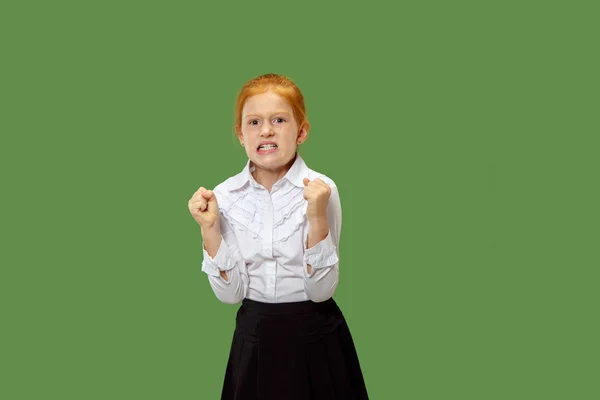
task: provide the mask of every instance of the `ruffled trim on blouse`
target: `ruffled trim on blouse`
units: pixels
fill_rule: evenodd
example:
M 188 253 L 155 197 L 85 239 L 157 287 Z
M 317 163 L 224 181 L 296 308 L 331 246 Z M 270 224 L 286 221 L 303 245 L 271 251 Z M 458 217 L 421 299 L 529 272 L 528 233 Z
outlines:
M 238 191 L 224 192 L 218 191 L 217 195 L 220 211 L 234 229 L 245 232 L 254 239 L 264 237 L 263 230 L 265 226 L 262 215 L 266 210 L 263 199 L 258 196 L 251 187 L 247 187 Z M 303 188 L 294 186 L 284 193 L 273 198 L 273 242 L 278 243 L 288 240 L 302 227 L 306 220 L 306 209 L 307 203 L 303 196 Z
M 261 201 L 251 190 L 245 190 L 240 192 L 235 192 L 228 194 L 220 192 L 217 196 L 219 203 L 219 208 L 227 220 L 231 221 L 232 228 L 242 231 L 248 231 L 253 238 L 259 237 L 263 227 L 263 223 L 261 213 L 263 211 L 260 207 Z
M 273 238 L 273 242 L 277 243 L 285 241 L 295 234 L 304 224 L 306 217 L 306 209 L 307 203 L 303 196 L 303 189 L 298 187 L 294 186 L 275 201 L 280 205 L 274 209 Z

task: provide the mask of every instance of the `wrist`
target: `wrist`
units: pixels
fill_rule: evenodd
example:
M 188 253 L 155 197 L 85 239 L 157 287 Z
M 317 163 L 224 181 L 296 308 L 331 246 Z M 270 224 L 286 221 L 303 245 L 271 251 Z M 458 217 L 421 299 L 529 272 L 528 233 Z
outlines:
M 310 223 L 309 230 L 307 237 L 306 248 L 308 249 L 313 247 L 320 242 L 325 239 L 326 239 L 329 233 L 329 228 L 327 224 L 318 223 L 314 224 Z
M 329 231 L 329 228 L 328 223 L 326 218 L 322 218 L 316 219 L 316 218 L 312 220 L 309 220 L 309 235 L 314 236 L 321 236 L 326 237 Z
M 201 229 L 201 233 L 203 237 L 212 237 L 221 236 L 220 228 L 218 224 L 214 224 L 214 225 L 210 227 L 206 227 L 200 226 Z
M 208 254 L 211 258 L 215 258 L 221 245 L 222 238 L 220 230 L 217 225 L 217 229 L 211 228 L 201 227 L 202 236 L 202 240 L 204 249 Z
M 308 217 L 308 221 L 311 226 L 315 226 L 319 227 L 328 226 L 328 222 L 327 215 L 325 214 L 320 214 L 312 217 Z

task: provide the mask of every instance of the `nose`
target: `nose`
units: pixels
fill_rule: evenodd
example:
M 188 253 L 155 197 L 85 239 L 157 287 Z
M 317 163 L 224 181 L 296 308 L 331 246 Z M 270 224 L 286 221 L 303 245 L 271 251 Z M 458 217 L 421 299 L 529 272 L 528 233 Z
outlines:
M 275 134 L 273 126 L 270 122 L 265 122 L 262 126 L 260 134 L 263 137 L 271 136 Z

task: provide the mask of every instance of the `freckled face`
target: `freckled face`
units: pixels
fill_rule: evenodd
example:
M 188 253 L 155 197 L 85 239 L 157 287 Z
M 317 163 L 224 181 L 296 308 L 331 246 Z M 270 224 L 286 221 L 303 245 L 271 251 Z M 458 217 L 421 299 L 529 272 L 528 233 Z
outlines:
M 293 158 L 297 150 L 297 141 L 300 133 L 291 107 L 287 100 L 275 93 L 269 91 L 249 97 L 244 104 L 242 111 L 242 124 L 238 135 L 243 142 L 248 158 L 259 168 L 276 172 L 284 168 Z

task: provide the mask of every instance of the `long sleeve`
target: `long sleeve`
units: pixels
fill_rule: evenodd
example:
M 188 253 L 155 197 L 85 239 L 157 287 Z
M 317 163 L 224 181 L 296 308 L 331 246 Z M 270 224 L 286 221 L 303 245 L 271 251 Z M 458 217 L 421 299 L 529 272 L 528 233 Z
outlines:
M 310 299 L 315 302 L 320 302 L 325 301 L 332 297 L 335 291 L 339 281 L 339 245 L 342 221 L 342 215 L 341 204 L 337 187 L 333 185 L 331 192 L 327 210 L 329 230 L 327 237 L 311 248 L 305 249 L 304 258 L 304 287 Z M 309 275 L 307 271 L 307 264 L 311 264 L 311 274 Z
M 211 258 L 203 247 L 203 254 L 202 269 L 208 276 L 209 282 L 214 293 L 221 302 L 229 304 L 235 304 L 241 302 L 246 296 L 248 288 L 249 280 L 246 268 L 245 262 L 240 253 L 236 237 L 232 229 L 225 218 L 221 214 L 220 219 L 220 223 L 222 238 L 220 246 L 214 258 Z M 220 274 L 220 271 L 226 271 L 228 280 L 223 279 Z

